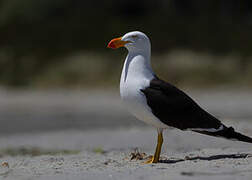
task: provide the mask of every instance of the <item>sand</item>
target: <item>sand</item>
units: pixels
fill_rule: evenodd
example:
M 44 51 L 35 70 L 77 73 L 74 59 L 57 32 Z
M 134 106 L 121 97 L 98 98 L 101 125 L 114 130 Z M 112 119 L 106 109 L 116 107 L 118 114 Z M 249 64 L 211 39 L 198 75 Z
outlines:
M 164 179 L 210 179 L 214 178 L 221 179 L 252 179 L 252 154 L 251 145 L 246 143 L 236 142 L 199 135 L 191 132 L 183 132 L 176 130 L 169 130 L 165 131 L 164 136 L 165 141 L 163 146 L 162 163 L 148 165 L 142 164 L 144 160 L 131 159 L 136 147 L 140 153 L 146 153 L 146 157 L 153 153 L 156 139 L 156 132 L 151 128 L 140 128 L 120 129 L 109 129 L 92 130 L 84 132 L 78 131 L 65 131 L 18 135 L 4 137 L 0 138 L 0 146 L 3 151 L 0 160 L 2 164 L 0 171 L 0 176 L 8 180 L 19 179 L 59 180 L 100 179 L 106 180 L 115 179 L 155 179 L 159 180 Z M 252 129 L 246 128 L 246 123 L 242 123 L 243 128 L 241 130 L 252 136 Z M 13 150 L 20 151 L 22 155 L 17 154 L 10 156 Z M 35 146 L 38 153 L 34 155 L 32 150 Z M 24 149 L 26 149 L 27 153 L 23 153 Z M 49 154 L 55 151 L 55 154 Z
M 118 179 L 155 180 L 169 179 L 176 180 L 191 179 L 206 180 L 210 179 L 233 180 L 252 179 L 252 145 L 250 144 L 201 135 L 191 132 L 185 132 L 173 129 L 169 129 L 164 132 L 164 143 L 161 156 L 163 161 L 157 164 L 143 164 L 144 160 L 131 159 L 136 150 L 145 158 L 154 152 L 156 140 L 156 130 L 137 121 L 124 111 L 117 97 L 113 99 L 113 93 L 99 96 L 87 94 L 69 93 L 23 93 L 0 93 L 2 101 L 0 104 L 1 110 L 0 118 L 1 122 L 0 132 L 0 179 L 9 180 L 90 180 L 114 180 Z M 235 100 L 234 104 L 227 103 L 228 97 L 225 101 L 219 97 L 225 98 L 224 94 L 208 94 L 209 100 L 200 94 L 195 93 L 197 99 L 204 99 L 200 103 L 209 108 L 210 112 L 215 112 L 219 115 L 226 111 L 226 117 L 221 117 L 226 125 L 232 125 L 237 130 L 252 137 L 251 113 L 250 98 L 247 94 L 237 99 L 237 93 L 233 94 Z

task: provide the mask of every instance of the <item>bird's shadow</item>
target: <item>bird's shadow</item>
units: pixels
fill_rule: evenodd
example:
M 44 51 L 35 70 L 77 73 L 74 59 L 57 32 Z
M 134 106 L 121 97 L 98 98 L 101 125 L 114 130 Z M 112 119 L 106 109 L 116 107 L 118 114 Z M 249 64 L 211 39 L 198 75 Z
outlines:
M 164 160 L 160 160 L 160 163 L 172 164 L 185 161 L 189 161 L 202 160 L 210 161 L 214 160 L 225 159 L 242 159 L 250 157 L 252 157 L 252 154 L 244 153 L 240 154 L 225 154 L 209 156 L 205 157 L 201 156 L 191 157 L 186 157 L 183 159 L 179 159 L 169 160 L 171 159 Z

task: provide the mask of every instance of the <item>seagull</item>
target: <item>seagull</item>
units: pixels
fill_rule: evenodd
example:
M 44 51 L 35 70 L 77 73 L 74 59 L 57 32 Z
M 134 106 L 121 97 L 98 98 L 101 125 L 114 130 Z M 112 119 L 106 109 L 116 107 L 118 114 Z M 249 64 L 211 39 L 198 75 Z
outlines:
M 138 119 L 156 128 L 158 133 L 157 144 L 154 156 L 151 156 L 145 164 L 158 163 L 159 161 L 163 140 L 163 136 L 162 134 L 163 130 L 170 127 L 182 130 L 190 130 L 199 133 L 212 136 L 221 137 L 232 140 L 236 140 L 245 142 L 252 143 L 252 138 L 241 134 L 235 131 L 233 127 L 228 127 L 221 123 L 221 121 L 200 107 L 195 101 L 182 91 L 174 86 L 160 79 L 153 71 L 151 65 L 151 44 L 149 38 L 143 33 L 138 31 L 134 31 L 125 34 L 121 37 L 113 39 L 108 44 L 108 48 L 116 49 L 120 47 L 124 47 L 128 50 L 128 54 L 124 62 L 123 70 L 122 70 L 120 82 L 120 95 L 127 109 Z

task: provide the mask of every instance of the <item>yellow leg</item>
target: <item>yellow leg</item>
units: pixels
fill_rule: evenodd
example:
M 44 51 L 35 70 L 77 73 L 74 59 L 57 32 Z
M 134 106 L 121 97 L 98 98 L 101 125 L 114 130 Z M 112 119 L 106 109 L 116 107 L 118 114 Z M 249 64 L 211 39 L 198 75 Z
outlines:
M 154 156 L 152 156 L 149 160 L 145 162 L 145 164 L 158 163 L 159 161 L 161 151 L 163 140 L 162 130 L 158 130 L 158 135 L 157 144 Z

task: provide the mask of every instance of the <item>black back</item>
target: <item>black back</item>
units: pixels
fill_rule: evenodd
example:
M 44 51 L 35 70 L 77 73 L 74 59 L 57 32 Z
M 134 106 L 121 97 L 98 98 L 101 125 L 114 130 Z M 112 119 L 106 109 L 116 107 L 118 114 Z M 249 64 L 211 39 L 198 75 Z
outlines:
M 194 128 L 209 129 L 213 128 L 218 129 L 222 123 L 218 119 L 214 117 L 204 110 L 194 101 L 182 91 L 178 89 L 172 85 L 161 80 L 157 78 L 155 78 L 150 82 L 150 86 L 146 88 L 141 90 L 146 97 L 148 106 L 151 108 L 153 114 L 161 121 L 165 124 L 169 126 L 177 128 L 182 130 Z

